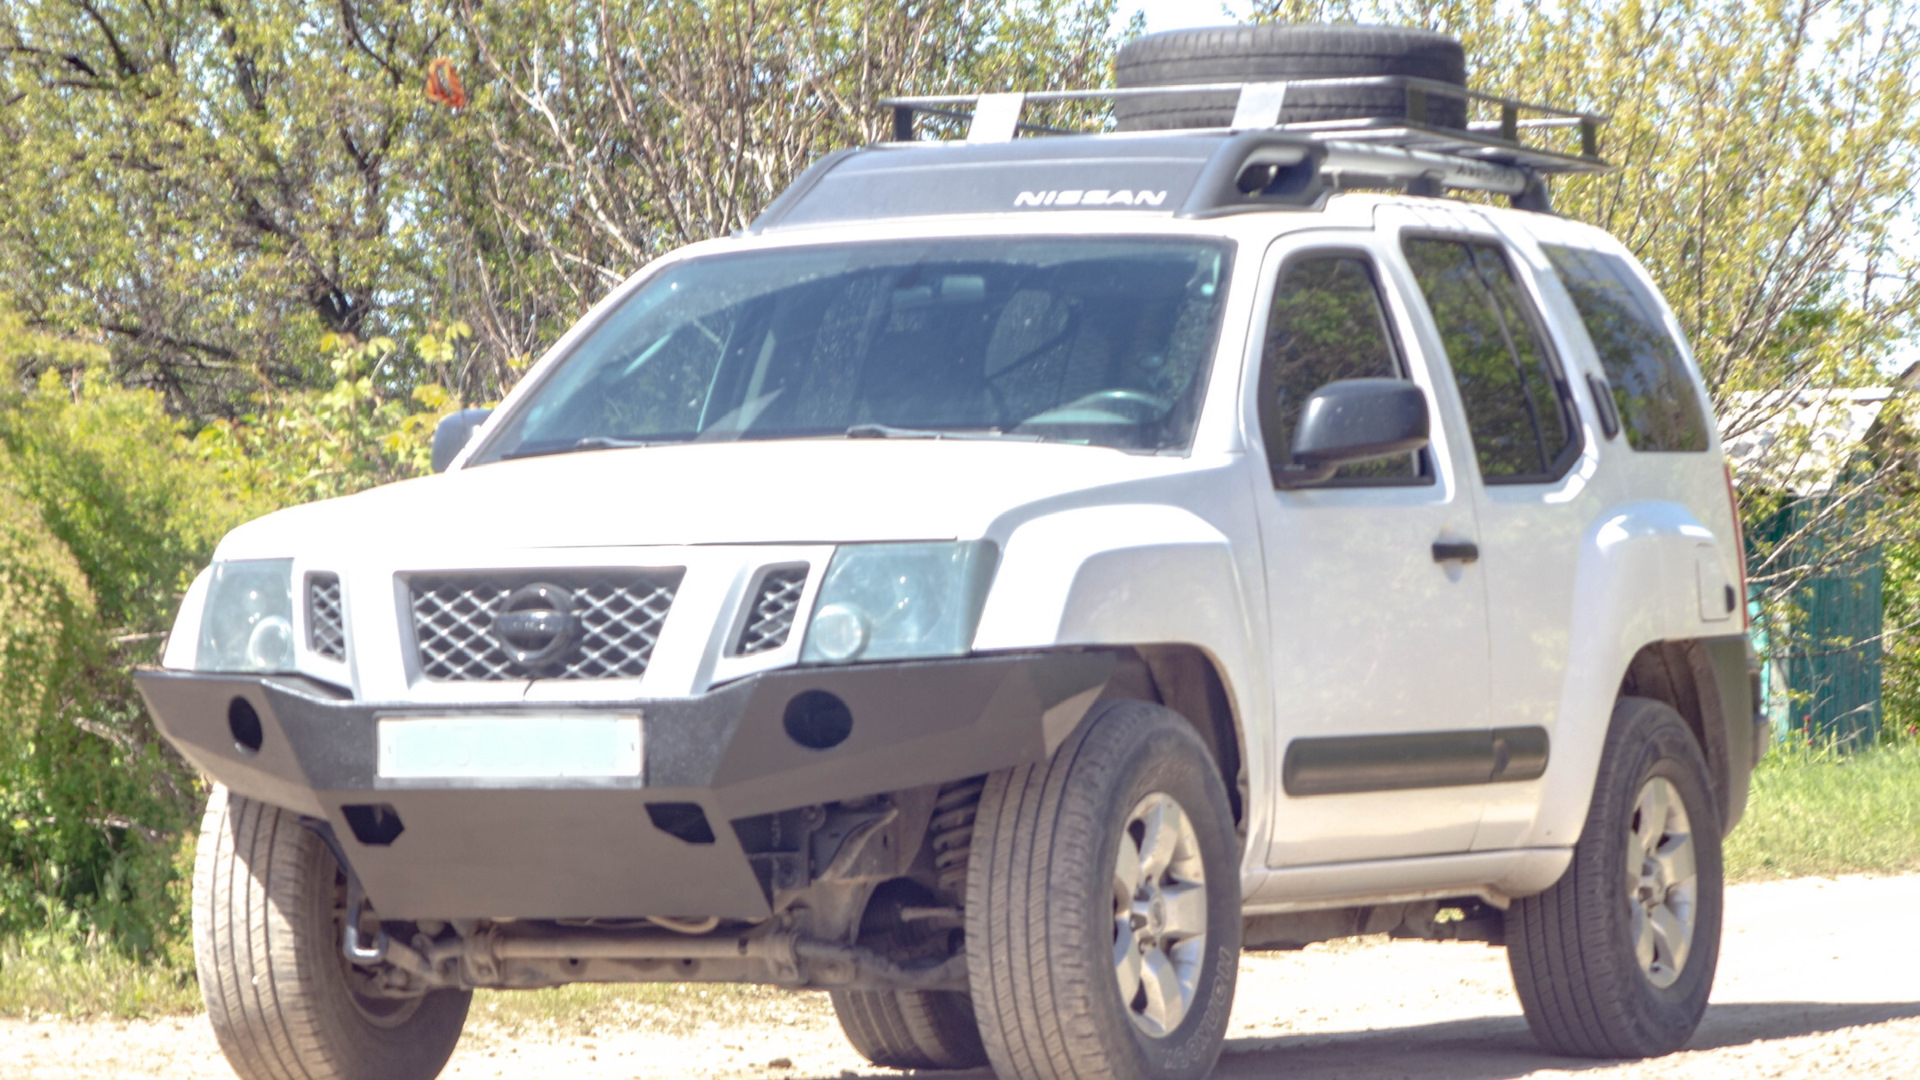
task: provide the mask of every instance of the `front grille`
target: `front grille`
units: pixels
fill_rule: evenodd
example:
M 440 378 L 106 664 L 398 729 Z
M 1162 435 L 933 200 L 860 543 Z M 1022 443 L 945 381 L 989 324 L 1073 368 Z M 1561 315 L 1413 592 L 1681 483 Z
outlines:
M 442 681 L 476 681 L 533 678 L 591 679 L 640 677 L 644 673 L 683 573 L 682 567 L 660 570 L 543 570 L 414 576 L 407 582 L 420 670 L 427 678 Z M 494 632 L 493 621 L 513 593 L 535 583 L 555 585 L 572 592 L 572 610 L 578 629 L 573 647 L 544 665 L 530 668 L 517 664 Z
M 310 648 L 317 654 L 338 661 L 344 661 L 346 654 L 346 643 L 340 580 L 335 573 L 314 573 L 307 577 L 307 619 Z
M 768 571 L 761 580 L 757 596 L 735 648 L 736 655 L 749 655 L 778 648 L 786 641 L 794 624 L 800 599 L 807 579 L 808 566 L 801 564 L 796 566 L 780 567 Z

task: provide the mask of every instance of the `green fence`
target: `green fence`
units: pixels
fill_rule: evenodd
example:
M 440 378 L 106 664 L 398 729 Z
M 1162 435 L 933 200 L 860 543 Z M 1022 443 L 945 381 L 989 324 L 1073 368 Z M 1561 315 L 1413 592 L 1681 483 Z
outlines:
M 1754 621 L 1755 646 L 1765 659 L 1765 703 L 1780 735 L 1797 734 L 1846 746 L 1867 746 L 1877 739 L 1882 717 L 1883 552 L 1876 546 L 1836 566 L 1824 568 L 1794 589 L 1783 625 Z M 1793 499 L 1749 531 L 1750 547 L 1769 548 L 1805 525 L 1820 510 L 1820 496 Z M 1799 542 L 1793 560 L 1800 566 L 1820 560 L 1823 548 L 1817 537 Z

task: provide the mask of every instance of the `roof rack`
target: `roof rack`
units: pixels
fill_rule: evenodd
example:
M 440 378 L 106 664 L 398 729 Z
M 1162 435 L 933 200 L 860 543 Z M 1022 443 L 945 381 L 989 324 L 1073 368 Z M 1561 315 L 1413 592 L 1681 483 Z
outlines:
M 1147 88 L 1074 90 L 897 97 L 879 102 L 893 112 L 893 142 L 915 142 L 915 119 L 923 114 L 967 121 L 968 144 L 1010 142 L 1023 133 L 1034 135 L 1090 134 L 1026 122 L 1021 117 L 1028 104 L 1103 100 L 1200 93 L 1237 93 L 1237 102 L 1227 131 L 1285 132 L 1325 146 L 1313 159 L 1332 186 L 1353 186 L 1384 180 L 1402 183 L 1410 193 L 1439 195 L 1448 189 L 1480 190 L 1509 195 L 1523 208 L 1547 210 L 1544 175 L 1605 172 L 1613 167 L 1598 154 L 1598 129 L 1607 116 L 1525 102 L 1433 80 L 1403 75 L 1181 85 Z M 1405 94 L 1405 117 L 1280 123 L 1288 93 L 1306 89 L 1397 88 Z M 1463 129 L 1429 122 L 1434 97 L 1460 99 L 1470 111 L 1477 102 L 1497 109 L 1498 120 L 1469 121 Z M 1528 138 L 1577 128 L 1578 151 L 1559 149 Z

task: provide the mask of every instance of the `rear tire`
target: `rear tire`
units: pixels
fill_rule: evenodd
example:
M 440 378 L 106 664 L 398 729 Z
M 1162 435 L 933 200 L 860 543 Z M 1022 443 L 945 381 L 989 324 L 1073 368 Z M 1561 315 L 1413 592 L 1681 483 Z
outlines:
M 1722 921 L 1722 862 L 1720 821 L 1704 758 L 1693 734 L 1672 707 L 1648 699 L 1624 696 L 1614 709 L 1589 812 L 1568 870 L 1552 888 L 1537 896 L 1516 900 L 1506 916 L 1507 945 L 1515 986 L 1531 1031 L 1550 1050 L 1576 1057 L 1645 1058 L 1676 1051 L 1691 1038 L 1705 1012 L 1716 968 Z
M 1155 705 L 1122 700 L 1092 715 L 1046 762 L 992 773 L 981 798 L 970 851 L 966 907 L 966 946 L 972 999 L 986 1053 L 1001 1080 L 1062 1080 L 1097 1076 L 1117 1080 L 1198 1080 L 1210 1071 L 1222 1048 L 1234 991 L 1240 944 L 1239 847 L 1220 774 L 1192 728 L 1174 713 Z
M 988 1064 L 969 996 L 962 991 L 873 991 L 835 990 L 829 995 L 845 1036 L 855 1049 L 876 1066 L 904 1069 L 968 1069 Z M 924 923 L 901 919 L 902 908 L 935 903 L 934 895 L 914 882 L 898 879 L 879 886 L 864 912 L 857 942 L 908 964 L 939 963 L 954 954 L 957 931 L 930 928 Z
M 1414 28 L 1342 24 L 1265 24 L 1172 31 L 1145 36 L 1121 48 L 1116 58 L 1116 83 L 1123 88 L 1391 75 L 1420 77 L 1457 85 L 1465 85 L 1465 54 L 1458 40 L 1443 34 Z M 1231 91 L 1115 98 L 1114 118 L 1120 131 L 1223 127 L 1231 123 L 1238 95 Z M 1406 116 L 1406 91 L 1396 87 L 1342 87 L 1288 90 L 1280 120 L 1285 123 L 1379 117 L 1394 118 Z M 1427 120 L 1438 127 L 1465 127 L 1466 108 L 1462 99 L 1429 95 Z
M 958 991 L 834 991 L 829 995 L 845 1036 L 859 1053 L 876 1066 L 903 1069 L 972 1069 L 988 1063 L 969 996 Z
M 472 995 L 467 991 L 439 990 L 408 1000 L 358 994 L 341 950 L 338 908 L 343 905 L 344 877 L 326 844 L 289 812 L 214 787 L 203 821 L 195 864 L 193 922 L 198 975 L 208 1015 L 226 1059 L 241 1080 L 430 1080 L 441 1071 L 458 1041 Z

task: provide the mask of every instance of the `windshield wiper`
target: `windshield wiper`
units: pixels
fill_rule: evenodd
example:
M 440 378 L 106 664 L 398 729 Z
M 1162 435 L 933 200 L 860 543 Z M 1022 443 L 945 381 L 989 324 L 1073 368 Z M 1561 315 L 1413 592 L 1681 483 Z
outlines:
M 864 423 L 854 425 L 846 429 L 844 436 L 848 438 L 913 439 L 964 439 L 971 440 L 994 439 L 1025 441 L 1041 441 L 1042 436 L 1031 434 L 1010 434 L 993 427 L 973 429 L 939 429 L 899 427 L 878 423 Z
M 502 460 L 544 456 L 582 451 L 621 448 L 636 448 L 663 445 L 659 442 L 603 436 L 588 436 L 569 442 L 523 446 L 501 455 Z

